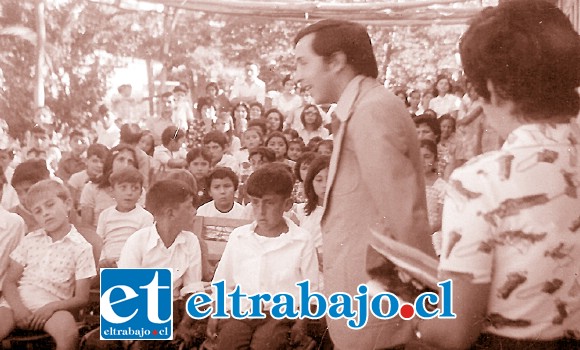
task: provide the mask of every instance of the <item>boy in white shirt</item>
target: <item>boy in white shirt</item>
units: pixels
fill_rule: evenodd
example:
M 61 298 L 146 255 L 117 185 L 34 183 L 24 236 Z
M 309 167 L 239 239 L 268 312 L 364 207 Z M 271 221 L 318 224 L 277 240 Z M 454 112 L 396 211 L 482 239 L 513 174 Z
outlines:
M 120 256 L 122 248 L 129 237 L 138 230 L 152 225 L 154 220 L 152 215 L 147 211 L 137 204 L 142 192 L 143 183 L 144 179 L 141 173 L 133 167 L 127 167 L 114 173 L 109 177 L 114 197 L 117 204 L 104 210 L 99 217 L 96 232 L 103 240 L 103 244 L 99 264 L 99 268 L 106 268 L 117 267 L 117 261 Z
M 154 169 L 159 170 L 162 166 L 166 166 L 170 160 L 185 160 L 186 154 L 182 146 L 184 144 L 186 135 L 184 130 L 178 128 L 172 125 L 167 127 L 161 134 L 161 140 L 162 144 L 156 147 L 155 147 L 153 156 L 154 164 Z
M 24 236 L 25 234 L 25 224 L 23 220 L 19 215 L 9 212 L 0 205 L 0 296 L 2 296 L 2 285 L 6 271 L 8 269 L 10 253 L 14 250 Z M 0 166 L 0 201 L 3 196 L 3 188 L 7 181 L 2 168 Z
M 294 295 L 297 301 L 299 291 L 295 284 L 304 280 L 310 280 L 311 291 L 317 291 L 319 278 L 317 255 L 311 235 L 283 216 L 284 212 L 289 211 L 293 204 L 291 196 L 293 185 L 292 176 L 283 164 L 272 163 L 264 166 L 256 171 L 249 177 L 247 190 L 253 206 L 255 221 L 251 224 L 237 228 L 232 232 L 216 271 L 213 282 L 224 281 L 229 292 L 239 285 L 242 292 L 249 295 L 260 293 L 288 293 Z M 307 339 L 305 332 L 305 320 L 274 319 L 269 313 L 270 303 L 263 303 L 262 308 L 267 316 L 263 319 L 209 319 L 207 335 L 217 340 L 217 349 L 236 349 L 240 348 L 267 349 L 287 348 L 291 342 L 295 345 Z M 248 310 L 251 305 L 242 303 L 241 312 Z M 309 307 L 307 304 L 298 307 Z M 291 333 L 291 341 L 287 336 Z
M 239 162 L 234 156 L 225 153 L 229 148 L 229 143 L 226 134 L 222 132 L 213 130 L 209 132 L 204 136 L 203 140 L 203 144 L 205 148 L 209 151 L 212 156 L 212 166 L 217 167 L 227 167 L 233 170 L 237 175 L 239 172 Z
M 199 207 L 197 213 L 198 216 L 236 219 L 243 219 L 247 218 L 244 206 L 234 201 L 234 195 L 237 190 L 239 182 L 237 175 L 229 168 L 219 167 L 213 170 L 208 177 L 209 193 L 213 200 Z

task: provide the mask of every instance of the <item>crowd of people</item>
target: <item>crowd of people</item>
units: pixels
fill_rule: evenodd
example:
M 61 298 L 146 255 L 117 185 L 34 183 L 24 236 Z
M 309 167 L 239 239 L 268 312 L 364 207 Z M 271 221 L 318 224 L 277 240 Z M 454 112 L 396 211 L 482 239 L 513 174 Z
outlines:
M 314 341 L 338 348 L 403 348 L 411 345 L 465 348 L 475 343 L 493 348 L 574 348 L 580 338 L 580 252 L 579 151 L 580 129 L 575 119 L 580 109 L 580 38 L 562 12 L 552 5 L 539 1 L 509 1 L 479 14 L 462 39 L 460 49 L 467 81 L 458 82 L 440 74 L 429 91 L 386 90 L 377 80 L 377 66 L 366 28 L 347 21 L 325 20 L 307 27 L 295 37 L 297 73 L 280 78 L 280 93 L 269 99 L 255 63 L 246 64 L 246 75 L 225 92 L 214 82 L 206 85 L 206 95 L 192 103 L 186 83 L 160 95 L 158 117 L 135 116 L 130 84 L 119 86 L 119 96 L 100 106 L 93 126 L 55 130 L 54 124 L 39 123 L 21 140 L 12 139 L 4 122 L 0 142 L 0 340 L 16 328 L 44 330 L 54 338 L 58 349 L 74 349 L 80 341 L 72 311 L 86 304 L 100 267 L 173 267 L 174 297 L 177 304 L 212 280 L 225 280 L 231 290 L 237 285 L 251 292 L 292 292 L 295 283 L 308 278 L 314 290 L 355 294 L 358 285 L 369 281 L 364 258 L 373 234 L 370 227 L 440 259 L 440 276 L 453 279 L 456 320 L 371 320 L 363 330 L 351 330 L 342 319 L 327 319 L 331 339 L 304 320 L 280 320 L 270 317 L 258 320 L 209 320 L 194 337 L 195 323 L 181 311 L 176 318 L 175 336 L 189 346 L 205 344 L 221 349 L 308 347 Z M 247 220 L 251 224 L 234 229 L 218 266 L 211 264 L 204 238 L 193 229 L 196 216 Z M 98 340 L 98 334 L 85 342 L 86 348 L 107 348 L 112 345 Z

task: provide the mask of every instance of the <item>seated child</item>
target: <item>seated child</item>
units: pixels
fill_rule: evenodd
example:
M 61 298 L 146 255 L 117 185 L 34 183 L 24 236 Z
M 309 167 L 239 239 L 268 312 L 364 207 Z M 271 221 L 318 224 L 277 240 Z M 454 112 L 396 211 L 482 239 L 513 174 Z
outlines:
M 16 166 L 12 179 L 12 186 L 18 195 L 20 204 L 10 209 L 10 212 L 18 214 L 24 220 L 26 227 L 26 233 L 40 229 L 40 223 L 36 221 L 35 216 L 31 213 L 26 205 L 26 197 L 29 190 L 33 185 L 39 182 L 50 178 L 50 173 L 46 165 L 46 162 L 42 160 L 28 160 Z
M 25 224 L 22 218 L 16 214 L 8 212 L 7 210 L 0 206 L 0 297 L 2 294 L 2 285 L 5 274 L 8 268 L 10 254 L 16 247 L 24 236 L 25 234 Z M 6 179 L 3 170 L 0 166 L 0 200 L 3 196 L 3 187 L 6 183 Z
M 318 143 L 317 152 L 321 155 L 327 156 L 331 156 L 333 151 L 333 140 L 323 140 Z
M 241 219 L 246 218 L 244 206 L 234 201 L 234 195 L 238 188 L 238 176 L 229 168 L 217 167 L 210 173 L 208 178 L 209 192 L 213 200 L 199 207 L 197 213 L 198 216 L 222 218 Z
M 196 210 L 194 204 L 197 200 L 197 196 L 184 181 L 170 180 L 159 180 L 151 186 L 146 195 L 146 209 L 152 213 L 156 223 L 138 231 L 129 237 L 121 252 L 118 264 L 119 268 L 173 268 L 173 288 L 174 305 L 177 300 L 185 301 L 192 292 L 203 291 L 201 257 L 200 244 L 195 234 L 189 231 L 196 214 Z M 175 333 L 175 338 L 187 338 L 188 328 L 185 323 L 193 321 L 187 317 L 183 317 L 185 312 L 183 307 L 178 314 L 174 314 L 175 324 L 179 325 Z
M 240 286 L 242 292 L 249 295 L 259 293 L 290 293 L 297 298 L 298 290 L 295 283 L 308 279 L 311 283 L 311 290 L 318 291 L 318 263 L 313 241 L 311 235 L 283 216 L 293 206 L 291 195 L 293 184 L 292 176 L 282 164 L 272 163 L 264 166 L 253 173 L 248 180 L 248 190 L 256 219 L 253 223 L 237 228 L 232 232 L 216 271 L 213 282 L 224 280 L 228 291 Z M 276 349 L 287 348 L 291 339 L 298 340 L 300 334 L 304 334 L 304 320 L 275 319 L 268 313 L 270 303 L 263 303 L 266 319 L 254 319 L 238 320 L 233 318 L 223 319 L 209 319 L 207 335 L 217 339 L 217 349 L 237 349 L 241 348 L 264 349 Z M 241 312 L 248 310 L 250 304 L 241 304 Z M 287 337 L 290 332 L 292 337 Z
M 127 167 L 111 174 L 109 179 L 112 189 L 113 196 L 117 204 L 104 210 L 99 217 L 96 232 L 102 239 L 103 243 L 99 263 L 99 268 L 106 268 L 117 267 L 117 261 L 120 256 L 121 250 L 129 237 L 138 230 L 153 225 L 153 216 L 147 211 L 137 204 L 142 192 L 143 181 L 144 181 L 142 174 L 136 169 L 132 167 Z
M 56 343 L 57 349 L 75 349 L 78 345 L 78 329 L 72 311 L 86 305 L 89 298 L 90 278 L 97 275 L 91 246 L 69 222 L 68 215 L 73 206 L 69 191 L 65 186 L 54 180 L 43 180 L 32 186 L 27 193 L 26 203 L 42 228 L 28 234 L 10 255 L 10 266 L 3 285 L 3 297 L 0 301 L 0 339 L 4 339 L 13 329 L 43 330 L 52 336 Z
M 204 136 L 203 140 L 203 144 L 205 148 L 209 151 L 212 157 L 212 166 L 215 167 L 221 166 L 231 168 L 237 175 L 239 172 L 239 163 L 237 159 L 233 156 L 225 153 L 229 148 L 227 137 L 223 132 L 215 131 L 211 131 Z
M 153 156 L 154 164 L 154 169 L 158 170 L 167 165 L 170 160 L 186 158 L 182 150 L 182 146 L 185 141 L 186 135 L 184 131 L 172 125 L 167 127 L 161 134 L 161 145 L 155 147 Z
M 78 210 L 80 195 L 84 186 L 89 182 L 96 182 L 102 174 L 105 161 L 109 155 L 109 151 L 107 147 L 101 144 L 96 143 L 89 146 L 87 150 L 87 165 L 86 169 L 72 175 L 68 181 L 67 184 L 71 192 L 75 207 Z
M 189 171 L 195 178 L 197 186 L 197 194 L 199 198 L 199 205 L 202 205 L 212 200 L 209 194 L 209 187 L 207 183 L 207 176 L 209 175 L 211 167 L 211 155 L 207 149 L 198 147 L 192 149 L 187 153 L 186 160 L 188 164 L 187 168 Z
M 288 141 L 288 149 L 287 156 L 289 160 L 296 162 L 300 157 L 305 147 L 304 142 L 300 139 L 296 139 L 294 140 Z

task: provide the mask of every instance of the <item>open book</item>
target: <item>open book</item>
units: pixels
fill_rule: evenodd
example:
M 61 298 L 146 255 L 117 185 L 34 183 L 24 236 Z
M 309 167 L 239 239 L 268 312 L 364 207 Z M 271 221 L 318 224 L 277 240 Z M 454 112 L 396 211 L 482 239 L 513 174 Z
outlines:
M 374 237 L 373 243 L 367 248 L 366 266 L 368 274 L 370 275 L 374 284 L 378 283 L 386 291 L 396 294 L 399 298 L 408 302 L 413 302 L 418 295 L 428 291 L 437 292 L 438 288 L 437 284 L 439 281 L 437 274 L 438 260 L 431 256 L 413 247 L 394 240 L 390 237 L 373 230 L 372 233 Z

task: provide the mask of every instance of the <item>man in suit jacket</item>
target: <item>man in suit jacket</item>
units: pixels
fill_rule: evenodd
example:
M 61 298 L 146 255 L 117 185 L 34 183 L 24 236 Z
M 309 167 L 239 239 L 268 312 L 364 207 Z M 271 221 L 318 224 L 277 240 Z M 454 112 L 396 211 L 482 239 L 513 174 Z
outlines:
M 302 30 L 295 39 L 297 68 L 296 77 L 302 87 L 310 88 L 311 94 L 318 104 L 337 102 L 336 114 L 341 123 L 334 138 L 334 146 L 329 173 L 322 224 L 324 259 L 324 283 L 326 296 L 339 291 L 357 295 L 357 286 L 370 280 L 365 267 L 366 250 L 372 238 L 370 229 L 375 228 L 399 241 L 434 255 L 428 230 L 424 179 L 415 127 L 402 101 L 376 81 L 378 70 L 370 39 L 365 27 L 351 22 L 336 20 L 323 20 Z M 327 319 L 332 340 L 338 349 L 378 349 L 396 347 L 408 341 L 412 334 L 410 323 L 397 318 L 386 320 L 371 318 L 363 329 L 355 330 L 348 327 L 344 319 Z

